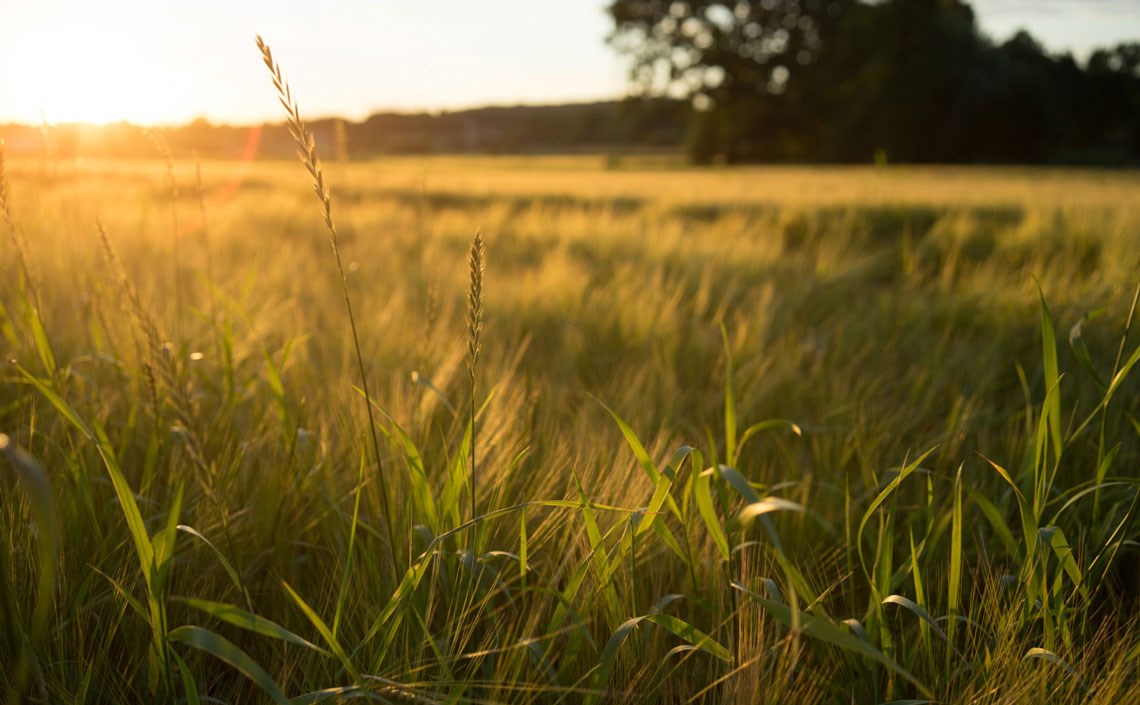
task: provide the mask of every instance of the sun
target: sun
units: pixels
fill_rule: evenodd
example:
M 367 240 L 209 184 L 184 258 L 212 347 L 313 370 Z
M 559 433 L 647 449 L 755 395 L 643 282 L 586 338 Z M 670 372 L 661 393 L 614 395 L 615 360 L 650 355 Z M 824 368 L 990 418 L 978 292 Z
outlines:
M 24 45 L 19 54 L 28 61 L 6 78 L 18 85 L 11 85 L 12 93 L 23 97 L 28 113 L 33 105 L 37 115 L 28 117 L 53 123 L 78 122 L 105 124 L 123 120 L 142 125 L 167 123 L 178 119 L 176 81 L 163 73 L 162 67 L 119 35 L 92 28 L 67 28 L 55 31 L 49 41 L 23 39 Z

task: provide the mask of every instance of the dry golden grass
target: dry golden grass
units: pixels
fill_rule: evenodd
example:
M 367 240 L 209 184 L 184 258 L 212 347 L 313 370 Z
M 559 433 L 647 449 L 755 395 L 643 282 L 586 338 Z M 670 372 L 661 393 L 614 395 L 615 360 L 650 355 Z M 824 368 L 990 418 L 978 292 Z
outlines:
M 1072 435 L 1113 377 L 1140 265 L 1140 178 L 1125 172 L 952 168 L 749 168 L 702 171 L 651 161 L 608 170 L 602 157 L 404 158 L 338 165 L 332 184 L 313 154 L 305 170 L 292 163 L 172 163 L 181 221 L 177 229 L 185 303 L 171 295 L 170 186 L 163 163 L 8 161 L 6 201 L 40 275 L 43 305 L 33 306 L 17 250 L 1 253 L 0 322 L 4 356 L 19 362 L 0 379 L 0 427 L 49 469 L 62 526 L 56 620 L 49 628 L 33 697 L 56 700 L 88 683 L 116 703 L 186 695 L 181 684 L 151 687 L 146 654 L 153 637 L 108 577 L 136 597 L 144 594 L 119 510 L 89 443 L 46 400 L 32 379 L 105 427 L 155 541 L 183 485 L 182 522 L 209 538 L 218 553 L 187 534 L 177 541 L 169 595 L 231 603 L 278 623 L 348 660 L 256 635 L 168 599 L 171 622 L 206 626 L 246 650 L 290 696 L 332 686 L 387 689 L 441 701 L 555 702 L 585 699 L 601 665 L 608 697 L 633 702 L 882 702 L 921 694 L 880 664 L 794 631 L 729 581 L 761 594 L 768 578 L 802 610 L 837 623 L 850 617 L 943 702 L 1126 702 L 1140 693 L 1135 641 L 1134 552 L 1104 553 L 1113 541 L 1135 540 L 1136 382 L 1125 375 L 1097 432 Z M 1022 566 L 1026 541 L 1013 492 L 979 453 L 1002 465 L 1028 489 L 1047 391 L 1039 284 L 1058 339 L 1064 449 L 1041 522 L 1063 527 L 1091 598 L 1067 581 L 1050 613 L 1072 621 L 1048 637 Z M 727 562 L 693 498 L 701 471 L 726 460 L 728 358 L 739 430 L 760 419 L 792 419 L 803 431 L 762 433 L 740 450 L 737 468 L 756 494 L 797 503 L 817 514 L 773 513 L 794 577 L 760 524 L 739 522 L 739 490 L 713 473 L 714 516 L 735 549 Z M 869 520 L 861 545 L 903 577 L 890 586 L 938 618 L 948 615 L 955 477 L 965 483 L 961 611 L 967 617 L 952 653 L 905 608 L 881 609 L 881 569 L 864 576 L 852 531 L 899 465 L 938 447 Z M 20 617 L 34 613 L 35 556 L 23 506 L 12 502 L 0 514 L 0 575 Z M 658 506 L 680 554 L 655 529 L 637 534 L 629 511 L 649 506 L 658 487 L 598 400 L 618 412 L 660 470 L 684 444 L 701 450 L 701 461 L 679 461 L 670 492 L 686 522 Z M 259 700 L 265 692 L 204 650 L 172 645 L 205 695 L 233 702 Z M 684 594 L 664 609 L 727 648 L 728 662 L 656 623 L 643 622 L 606 658 L 606 644 L 623 625 L 669 594 Z M 468 518 L 466 478 L 477 442 L 479 515 L 482 552 L 474 558 L 446 533 Z M 420 589 L 396 593 L 392 544 L 405 568 L 428 550 Z M 1080 680 L 1026 652 L 1047 642 Z M 359 392 L 361 368 L 383 416 L 370 421 Z M 1011 527 L 1015 551 L 1006 546 L 983 500 Z M 118 264 L 103 264 L 97 219 Z M 357 341 L 343 319 L 346 296 L 356 313 Z M 1093 485 L 1104 462 L 1103 491 L 1065 503 Z M 378 455 L 392 484 L 383 491 L 370 454 Z M 48 342 L 58 369 L 47 369 L 40 337 Z M 301 604 L 328 623 L 331 641 Z M 387 433 L 373 450 L 369 430 Z M 478 227 L 487 253 L 469 239 Z

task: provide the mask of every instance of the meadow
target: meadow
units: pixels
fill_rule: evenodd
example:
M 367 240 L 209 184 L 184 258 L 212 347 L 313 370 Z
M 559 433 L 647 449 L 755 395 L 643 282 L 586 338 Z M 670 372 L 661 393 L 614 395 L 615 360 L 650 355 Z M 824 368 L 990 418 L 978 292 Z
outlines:
M 1140 438 L 1134 318 L 1140 261 L 1140 176 L 1132 172 L 962 167 L 749 167 L 696 170 L 666 160 L 592 157 L 412 157 L 359 161 L 326 157 L 322 174 L 338 236 L 336 257 L 310 174 L 298 162 L 213 162 L 179 156 L 132 162 L 8 158 L 3 166 L 0 417 L 6 463 L 0 472 L 0 685 L 11 703 L 227 702 L 1116 703 L 1140 701 Z

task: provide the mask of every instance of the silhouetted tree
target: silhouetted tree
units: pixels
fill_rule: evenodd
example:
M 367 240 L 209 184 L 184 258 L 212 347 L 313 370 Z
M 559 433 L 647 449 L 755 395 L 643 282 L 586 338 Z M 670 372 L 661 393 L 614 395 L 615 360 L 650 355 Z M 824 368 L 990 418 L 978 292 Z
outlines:
M 838 33 L 844 14 L 858 7 L 856 0 L 763 0 L 734 2 L 651 0 L 617 0 L 608 7 L 616 25 L 610 41 L 620 50 L 632 56 L 634 82 L 646 93 L 691 98 L 698 113 L 689 142 L 691 156 L 698 161 L 709 161 L 718 154 L 729 161 L 787 156 L 808 157 L 818 136 L 816 126 L 805 122 L 815 111 L 810 76 L 822 62 L 833 36 Z
M 962 0 L 880 0 L 876 2 L 809 0 L 616 0 L 608 7 L 616 25 L 610 42 L 633 58 L 633 81 L 642 93 L 691 99 L 695 110 L 687 145 L 694 161 L 728 160 L 867 161 L 877 154 L 899 161 L 969 162 L 980 161 L 1014 162 L 1059 161 L 1123 163 L 1140 161 L 1140 43 L 1129 43 L 1094 52 L 1084 70 L 1069 56 L 1052 57 L 1025 31 L 997 47 L 979 32 L 971 6 Z

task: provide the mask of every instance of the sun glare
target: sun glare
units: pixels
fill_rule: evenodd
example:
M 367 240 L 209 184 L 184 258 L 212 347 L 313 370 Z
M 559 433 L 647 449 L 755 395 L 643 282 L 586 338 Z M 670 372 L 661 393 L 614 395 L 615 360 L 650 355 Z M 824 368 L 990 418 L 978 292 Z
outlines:
M 15 94 L 27 96 L 27 112 L 36 111 L 35 119 L 42 117 L 51 123 L 74 122 L 101 124 L 124 120 L 143 125 L 167 122 L 181 118 L 176 109 L 176 83 L 153 62 L 148 61 L 137 48 L 115 36 L 88 30 L 73 29 L 58 33 L 50 44 L 39 42 L 27 45 L 23 54 L 29 61 L 14 78 L 25 84 Z

